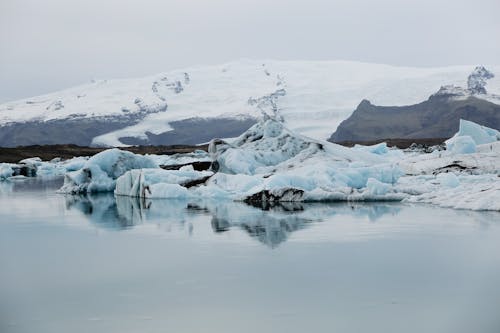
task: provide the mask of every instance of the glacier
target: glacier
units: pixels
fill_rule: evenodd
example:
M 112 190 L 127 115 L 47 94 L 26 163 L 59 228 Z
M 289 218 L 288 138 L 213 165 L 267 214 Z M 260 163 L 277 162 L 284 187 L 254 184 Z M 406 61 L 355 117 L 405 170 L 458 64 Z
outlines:
M 467 78 L 474 66 L 462 66 L 435 68 L 413 68 L 344 61 L 287 61 L 265 60 L 242 60 L 213 66 L 197 66 L 134 79 L 98 80 L 62 91 L 40 96 L 0 104 L 0 127 L 5 128 L 18 124 L 54 125 L 71 120 L 78 125 L 94 119 L 103 121 L 109 128 L 111 123 L 118 122 L 126 127 L 108 129 L 103 133 L 92 134 L 89 142 L 97 146 L 119 147 L 137 143 L 126 143 L 126 138 L 147 142 L 149 137 L 175 132 L 175 123 L 180 121 L 213 120 L 215 125 L 220 119 L 240 119 L 247 125 L 249 119 L 257 120 L 256 109 L 272 106 L 279 108 L 288 128 L 303 135 L 322 140 L 326 139 L 333 133 L 340 122 L 348 117 L 362 99 L 367 99 L 377 105 L 407 105 L 419 103 L 444 85 L 467 86 Z M 500 76 L 488 80 L 489 95 L 478 95 L 478 98 L 494 98 L 497 104 L 500 100 Z M 500 72 L 500 67 L 492 65 L 487 67 L 494 72 Z M 473 86 L 482 87 L 480 83 L 471 82 Z

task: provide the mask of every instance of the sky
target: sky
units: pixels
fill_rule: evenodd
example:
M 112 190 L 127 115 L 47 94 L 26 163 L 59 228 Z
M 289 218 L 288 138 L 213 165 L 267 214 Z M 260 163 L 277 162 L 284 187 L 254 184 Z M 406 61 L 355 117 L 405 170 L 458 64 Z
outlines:
M 137 77 L 195 65 L 218 64 L 243 58 L 290 60 L 347 60 L 422 67 L 458 65 L 500 64 L 500 0 L 236 0 L 0 0 L 0 103 L 59 90 L 98 79 Z

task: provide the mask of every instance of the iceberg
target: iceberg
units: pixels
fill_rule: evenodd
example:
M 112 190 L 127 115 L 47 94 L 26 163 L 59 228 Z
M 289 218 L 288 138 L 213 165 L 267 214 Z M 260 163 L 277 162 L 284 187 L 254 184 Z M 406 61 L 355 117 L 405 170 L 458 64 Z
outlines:
M 88 157 L 75 157 L 64 161 L 59 158 L 54 159 L 50 161 L 43 161 L 38 157 L 33 157 L 31 158 L 23 159 L 18 164 L 8 163 L 0 163 L 0 181 L 5 180 L 12 179 L 12 177 L 16 177 L 16 179 L 21 179 L 27 177 L 54 177 L 63 176 L 68 172 L 78 170 L 82 168 L 88 159 Z
M 116 194 L 150 198 L 183 197 L 204 198 L 224 198 L 232 200 L 249 202 L 347 200 L 370 200 L 374 198 L 378 200 L 402 200 L 401 195 L 395 195 L 391 189 L 403 173 L 399 167 L 379 154 L 381 149 L 376 149 L 377 153 L 360 149 L 351 149 L 324 141 L 315 140 L 298 134 L 286 128 L 283 122 L 272 117 L 268 117 L 232 141 L 212 140 L 209 145 L 209 152 L 212 162 L 212 171 L 176 170 L 132 170 L 127 172 L 117 180 Z M 366 191 L 367 183 L 370 190 Z
M 153 159 L 146 156 L 139 155 L 126 151 L 122 151 L 118 149 L 109 149 L 95 155 L 86 161 L 84 165 L 78 170 L 66 173 L 64 177 L 64 183 L 59 192 L 62 193 L 72 193 L 105 192 L 114 191 L 116 186 L 116 179 L 128 171 L 133 169 L 150 168 L 157 168 L 158 166 Z
M 0 163 L 0 181 L 3 180 L 5 180 L 12 176 L 13 176 L 14 171 L 13 168 L 15 165 L 16 164 L 6 163 Z
M 191 168 L 184 167 L 179 170 L 147 169 L 142 169 L 130 170 L 116 180 L 116 188 L 114 192 L 117 195 L 148 198 L 185 198 L 189 196 L 188 188 L 205 181 L 214 174 L 209 171 L 195 171 Z
M 470 154 L 476 152 L 476 143 L 471 136 L 466 135 L 464 136 L 459 136 L 453 137 L 446 141 L 446 146 L 447 150 L 454 154 Z
M 446 141 L 447 150 L 448 150 L 455 154 L 468 154 L 476 152 L 476 146 L 500 141 L 500 132 L 496 130 L 477 124 L 473 122 L 461 119 L 459 126 L 459 130 L 453 137 Z

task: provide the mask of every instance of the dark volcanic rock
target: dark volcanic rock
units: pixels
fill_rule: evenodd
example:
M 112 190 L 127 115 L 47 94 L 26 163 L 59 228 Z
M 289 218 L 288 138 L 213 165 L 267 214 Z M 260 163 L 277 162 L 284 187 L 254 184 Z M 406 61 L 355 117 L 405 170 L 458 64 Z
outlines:
M 104 117 L 67 119 L 44 121 L 32 121 L 20 123 L 12 123 L 0 127 L 0 147 L 10 147 L 36 145 L 71 144 L 82 146 L 90 146 L 93 138 L 97 136 L 133 125 L 142 119 L 142 116 L 132 116 L 128 117 Z
M 460 118 L 471 121 L 491 128 L 500 129 L 500 105 L 469 95 L 459 97 L 452 91 L 443 87 L 438 93 L 433 95 L 426 101 L 418 104 L 406 106 L 376 106 L 366 100 L 362 101 L 350 117 L 341 123 L 334 134 L 330 137 L 329 142 L 347 142 L 374 141 L 390 139 L 415 139 L 448 138 L 458 131 Z
M 130 114 L 124 109 L 125 114 L 121 115 L 87 117 L 77 114 L 72 115 L 67 118 L 44 121 L 35 120 L 26 122 L 8 123 L 0 126 L 0 147 L 10 147 L 36 145 L 45 145 L 72 144 L 82 146 L 90 146 L 93 139 L 97 136 L 134 125 L 144 119 L 147 115 L 166 111 L 168 105 L 165 103 L 149 106 L 144 104 L 140 98 L 136 98 L 135 103 L 139 108 L 138 112 Z M 60 100 L 52 104 L 48 108 L 65 108 Z
M 192 145 L 207 142 L 214 138 L 227 137 L 235 137 L 240 135 L 256 123 L 256 119 L 250 118 L 196 118 L 181 120 L 168 123 L 174 130 L 159 134 L 147 133 L 147 139 L 143 139 L 134 137 L 124 137 L 120 138 L 121 142 L 128 145 L 142 145 L 179 144 Z

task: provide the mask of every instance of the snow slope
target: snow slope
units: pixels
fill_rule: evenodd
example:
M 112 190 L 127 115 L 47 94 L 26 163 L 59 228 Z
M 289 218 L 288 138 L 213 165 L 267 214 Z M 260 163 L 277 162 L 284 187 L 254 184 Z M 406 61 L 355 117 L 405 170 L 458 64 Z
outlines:
M 117 117 L 136 114 L 145 116 L 139 123 L 95 138 L 92 143 L 113 146 L 124 146 L 118 139 L 124 137 L 146 138 L 145 133 L 159 134 L 171 130 L 170 122 L 191 118 L 252 117 L 259 116 L 259 107 L 267 110 L 274 105 L 262 97 L 280 91 L 284 93 L 277 94 L 274 101 L 285 120 L 288 128 L 317 139 L 326 139 L 334 132 L 338 124 L 350 114 L 364 98 L 378 105 L 406 105 L 420 102 L 444 85 L 466 86 L 468 76 L 475 66 L 467 66 L 436 68 L 413 68 L 343 61 L 272 61 L 242 60 L 221 65 L 192 67 L 137 79 L 102 80 L 54 93 L 7 103 L 0 105 L 0 126 L 13 123 L 36 121 L 42 122 L 72 118 Z M 500 74 L 488 81 L 487 88 L 489 93 L 500 95 Z M 485 66 L 494 73 L 500 73 L 500 66 Z

